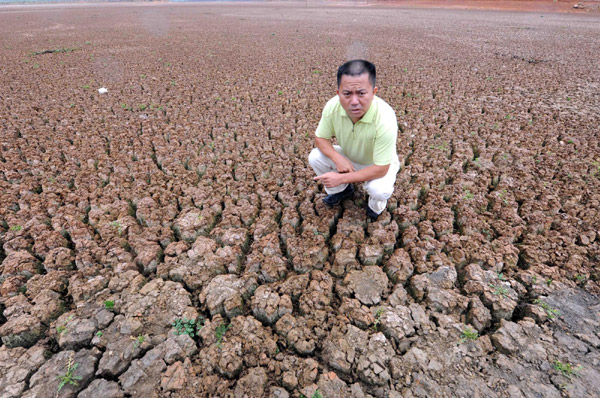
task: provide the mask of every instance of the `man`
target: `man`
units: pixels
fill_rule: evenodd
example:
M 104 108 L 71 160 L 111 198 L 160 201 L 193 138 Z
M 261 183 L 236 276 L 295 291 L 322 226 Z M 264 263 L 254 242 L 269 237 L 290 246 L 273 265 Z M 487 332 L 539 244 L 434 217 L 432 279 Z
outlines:
M 323 111 L 322 116 L 316 131 L 315 146 L 309 156 L 309 163 L 317 175 L 314 180 L 322 182 L 328 195 L 322 200 L 329 206 L 337 205 L 344 199 L 353 195 L 353 183 L 363 182 L 369 197 L 366 213 L 373 222 L 386 208 L 387 201 L 393 192 L 396 175 L 400 166 L 396 151 L 396 144 L 398 127 L 395 112 L 388 104 L 374 94 L 379 90 L 376 86 L 376 70 L 373 64 L 364 60 L 352 60 L 339 67 L 337 74 L 337 96 L 328 101 Z M 335 136 L 339 145 L 333 145 L 331 139 Z

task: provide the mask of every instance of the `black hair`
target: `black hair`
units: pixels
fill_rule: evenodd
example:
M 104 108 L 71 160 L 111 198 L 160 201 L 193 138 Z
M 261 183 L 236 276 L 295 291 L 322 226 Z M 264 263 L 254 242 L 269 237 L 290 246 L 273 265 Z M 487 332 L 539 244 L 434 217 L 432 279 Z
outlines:
M 368 72 L 369 80 L 374 88 L 375 87 L 376 81 L 376 69 L 374 64 L 365 60 L 359 59 L 349 61 L 340 66 L 337 73 L 337 84 L 339 88 L 341 81 L 343 75 L 352 76 L 358 76 Z

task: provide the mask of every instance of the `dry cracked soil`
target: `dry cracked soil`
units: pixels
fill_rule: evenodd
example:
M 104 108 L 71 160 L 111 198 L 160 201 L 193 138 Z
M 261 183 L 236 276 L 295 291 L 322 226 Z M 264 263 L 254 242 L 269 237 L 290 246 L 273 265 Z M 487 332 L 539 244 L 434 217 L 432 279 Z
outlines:
M 62 5 L 0 8 L 0 397 L 341 397 L 596 397 L 600 395 L 600 228 L 600 76 L 598 69 L 600 26 L 597 15 L 372 7 L 324 7 L 296 3 L 273 5 L 242 4 Z M 345 59 L 370 58 L 378 67 L 379 95 L 396 109 L 399 125 L 398 152 L 402 165 L 393 195 L 378 222 L 366 220 L 363 189 L 337 207 L 328 209 L 306 161 L 323 105 L 335 94 L 335 70 Z

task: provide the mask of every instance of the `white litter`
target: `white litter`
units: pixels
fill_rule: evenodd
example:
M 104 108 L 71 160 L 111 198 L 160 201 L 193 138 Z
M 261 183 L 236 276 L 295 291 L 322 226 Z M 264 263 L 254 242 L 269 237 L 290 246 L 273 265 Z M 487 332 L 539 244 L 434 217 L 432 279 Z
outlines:
M 108 89 L 107 89 L 103 87 L 102 87 L 98 89 L 98 91 L 100 94 L 104 94 L 108 92 Z

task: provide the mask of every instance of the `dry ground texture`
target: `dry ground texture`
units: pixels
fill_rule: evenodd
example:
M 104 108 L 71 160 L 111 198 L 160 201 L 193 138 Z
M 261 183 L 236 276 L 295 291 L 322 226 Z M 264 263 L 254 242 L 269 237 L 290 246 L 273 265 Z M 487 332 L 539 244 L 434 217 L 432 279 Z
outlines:
M 0 275 L 0 397 L 490 397 L 597 397 L 600 393 L 600 311 L 599 288 L 600 126 L 599 18 L 588 15 L 428 9 L 230 5 L 164 5 L 0 7 Z M 363 190 L 340 207 L 327 209 L 306 160 L 323 105 L 335 94 L 334 74 L 338 65 L 355 56 L 369 58 L 379 67 L 379 94 L 396 109 L 399 122 L 398 153 L 402 163 L 393 197 L 377 223 L 366 222 Z

